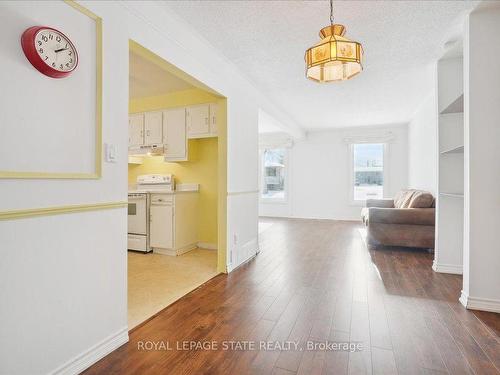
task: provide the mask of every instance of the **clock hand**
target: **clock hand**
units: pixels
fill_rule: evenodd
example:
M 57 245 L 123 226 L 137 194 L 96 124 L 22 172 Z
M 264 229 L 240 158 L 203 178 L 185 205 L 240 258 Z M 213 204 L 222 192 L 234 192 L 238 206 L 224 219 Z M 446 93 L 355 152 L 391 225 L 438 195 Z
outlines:
M 55 49 L 55 53 L 57 53 L 63 51 L 68 50 L 68 48 L 61 48 L 56 50 Z

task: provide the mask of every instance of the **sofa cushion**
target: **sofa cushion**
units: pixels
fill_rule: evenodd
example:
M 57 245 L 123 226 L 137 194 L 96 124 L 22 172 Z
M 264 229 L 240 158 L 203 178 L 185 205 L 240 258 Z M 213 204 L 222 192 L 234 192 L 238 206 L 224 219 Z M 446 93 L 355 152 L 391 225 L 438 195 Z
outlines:
M 406 209 L 384 208 L 369 208 L 369 227 L 378 223 L 404 225 L 420 225 L 435 226 L 435 208 L 415 208 L 411 209 L 407 208 Z
M 421 190 L 411 189 L 402 190 L 397 193 L 394 199 L 394 208 L 429 208 L 434 207 L 434 199 L 433 195 L 429 192 Z
M 394 207 L 397 208 L 408 208 L 413 194 L 416 191 L 413 189 L 405 189 L 407 190 L 402 190 L 397 193 L 394 199 Z
M 408 208 L 429 208 L 433 207 L 434 199 L 433 195 L 429 192 L 425 191 L 417 190 L 412 193 Z

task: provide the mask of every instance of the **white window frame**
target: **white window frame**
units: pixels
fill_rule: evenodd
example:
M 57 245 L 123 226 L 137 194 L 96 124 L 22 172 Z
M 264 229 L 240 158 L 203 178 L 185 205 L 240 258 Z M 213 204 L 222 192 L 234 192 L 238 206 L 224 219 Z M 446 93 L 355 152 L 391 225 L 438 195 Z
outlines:
M 290 151 L 289 147 L 279 146 L 274 147 L 267 147 L 259 149 L 259 201 L 265 204 L 269 203 L 274 204 L 288 204 L 290 192 L 290 155 Z M 285 153 L 284 158 L 284 164 L 285 166 L 284 171 L 285 175 L 284 182 L 284 198 L 270 198 L 262 197 L 262 192 L 264 177 L 263 158 L 265 149 L 284 149 Z
M 383 144 L 383 194 L 382 198 L 386 198 L 388 196 L 389 182 L 389 143 L 382 141 L 371 140 L 365 142 L 361 141 L 349 143 L 348 147 L 349 157 L 349 197 L 350 205 L 355 206 L 366 206 L 366 200 L 354 200 L 354 180 L 355 176 L 354 169 L 354 146 L 358 144 Z

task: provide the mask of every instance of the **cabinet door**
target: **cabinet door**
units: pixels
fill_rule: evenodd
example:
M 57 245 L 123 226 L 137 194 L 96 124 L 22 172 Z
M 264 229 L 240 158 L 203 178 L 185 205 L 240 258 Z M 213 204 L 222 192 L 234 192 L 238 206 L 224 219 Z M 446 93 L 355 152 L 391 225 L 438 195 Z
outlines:
M 144 144 L 144 114 L 135 114 L 129 116 L 129 146 L 140 146 Z
M 188 133 L 189 137 L 195 137 L 201 135 L 205 135 L 209 133 L 209 104 L 204 104 L 202 105 L 192 106 L 187 108 L 187 117 Z
M 150 210 L 150 246 L 153 247 L 167 249 L 173 249 L 173 205 L 151 205 Z
M 144 114 L 145 139 L 145 145 L 156 145 L 162 143 L 162 131 L 163 133 L 162 124 L 162 112 L 148 112 Z
M 186 121 L 186 113 L 185 108 L 178 108 L 174 109 L 168 110 L 163 113 L 163 141 L 165 148 L 165 160 L 187 160 L 187 144 Z
M 217 135 L 217 111 L 218 107 L 217 104 L 213 103 L 211 103 L 209 109 L 210 107 L 210 123 L 209 130 L 211 135 Z

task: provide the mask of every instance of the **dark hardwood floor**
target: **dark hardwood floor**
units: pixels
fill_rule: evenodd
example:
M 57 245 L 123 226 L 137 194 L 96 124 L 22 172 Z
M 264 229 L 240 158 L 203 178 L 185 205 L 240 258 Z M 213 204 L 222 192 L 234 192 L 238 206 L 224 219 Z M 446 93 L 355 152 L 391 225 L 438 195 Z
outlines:
M 363 227 L 357 223 L 320 220 L 297 220 L 263 219 L 271 225 L 260 234 L 261 254 L 229 275 L 219 275 L 161 312 L 151 320 L 131 332 L 130 341 L 87 370 L 86 374 L 293 374 L 452 374 L 498 374 L 500 369 L 499 314 L 471 312 L 463 308 L 458 301 L 461 288 L 461 276 L 434 273 L 431 267 L 433 255 L 425 251 L 394 249 L 367 250 L 361 234 Z M 362 351 L 302 350 L 222 350 L 223 340 L 246 340 L 259 345 L 260 341 L 273 343 L 287 341 L 298 342 L 300 347 L 307 349 L 307 343 L 354 342 L 363 344 Z M 217 341 L 218 350 L 177 350 L 176 343 L 190 340 Z M 145 346 L 156 344 L 160 350 L 142 350 L 141 343 Z

